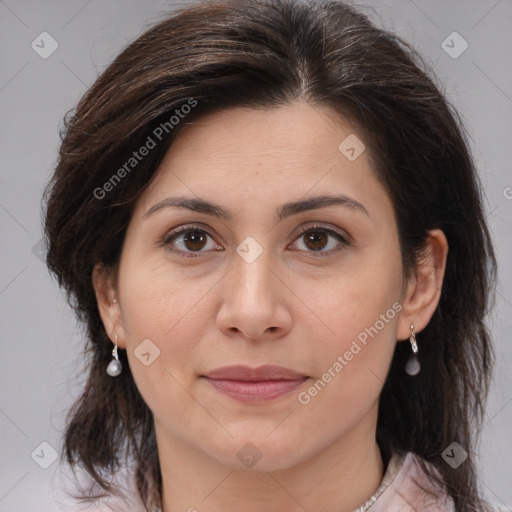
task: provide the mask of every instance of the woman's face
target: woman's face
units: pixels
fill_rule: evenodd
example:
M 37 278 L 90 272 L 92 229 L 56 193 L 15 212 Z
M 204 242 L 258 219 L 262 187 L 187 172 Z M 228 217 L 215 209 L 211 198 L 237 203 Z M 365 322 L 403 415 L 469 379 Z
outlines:
M 352 125 L 335 122 L 327 109 L 297 103 L 273 110 L 231 109 L 206 115 L 180 132 L 163 160 L 156 177 L 138 201 L 127 231 L 119 268 L 116 295 L 119 311 L 119 347 L 125 348 L 136 385 L 154 415 L 159 447 L 181 447 L 232 468 L 250 467 L 256 461 L 260 470 L 282 469 L 304 461 L 339 442 L 349 451 L 357 442 L 374 440 L 378 399 L 389 368 L 396 340 L 407 336 L 408 320 L 400 313 L 403 287 L 401 254 L 392 203 L 372 170 L 369 157 Z M 233 364 L 256 368 L 266 365 L 279 365 L 299 374 L 252 374 L 256 382 L 238 382 L 251 376 L 250 372 L 207 378 L 214 370 Z M 184 202 L 197 201 L 198 208 L 171 206 L 179 198 Z M 340 200 L 319 202 L 315 198 L 326 196 Z M 180 228 L 190 228 L 190 232 L 176 233 Z

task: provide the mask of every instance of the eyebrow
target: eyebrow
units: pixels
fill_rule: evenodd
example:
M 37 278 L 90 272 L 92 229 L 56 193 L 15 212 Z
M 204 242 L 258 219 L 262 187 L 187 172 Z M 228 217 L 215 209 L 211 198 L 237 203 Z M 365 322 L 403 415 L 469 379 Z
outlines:
M 330 206 L 337 205 L 347 206 L 363 213 L 369 217 L 369 214 L 365 207 L 358 201 L 345 195 L 338 194 L 336 195 L 324 195 L 311 197 L 297 201 L 285 203 L 276 209 L 276 218 L 280 221 L 285 218 L 307 211 L 314 210 Z M 169 197 L 153 205 L 144 215 L 144 219 L 165 208 L 175 207 L 188 209 L 192 211 L 209 215 L 229 221 L 235 217 L 234 212 L 216 203 L 199 198 L 181 197 Z

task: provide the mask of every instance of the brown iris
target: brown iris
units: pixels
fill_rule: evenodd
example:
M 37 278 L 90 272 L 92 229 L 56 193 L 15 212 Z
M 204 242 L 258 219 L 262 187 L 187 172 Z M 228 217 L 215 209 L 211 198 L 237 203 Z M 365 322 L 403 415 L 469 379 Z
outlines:
M 306 245 L 311 249 L 318 250 L 323 248 L 327 242 L 328 237 L 327 233 L 320 231 L 311 231 L 304 235 L 306 241 Z
M 190 231 L 184 234 L 184 243 L 188 250 L 195 251 L 201 250 L 204 246 L 207 240 L 207 236 L 204 232 L 197 230 L 193 231 Z

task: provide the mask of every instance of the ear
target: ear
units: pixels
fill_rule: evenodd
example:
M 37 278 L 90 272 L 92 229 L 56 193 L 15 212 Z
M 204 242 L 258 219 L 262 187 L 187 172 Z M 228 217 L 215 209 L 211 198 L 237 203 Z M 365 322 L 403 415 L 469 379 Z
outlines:
M 411 333 L 410 327 L 413 323 L 415 333 L 419 332 L 426 327 L 434 313 L 440 299 L 445 270 L 448 251 L 448 243 L 442 230 L 436 229 L 429 232 L 425 245 L 423 255 L 420 259 L 415 273 L 408 281 L 398 324 L 397 335 L 397 340 L 404 340 L 409 338 Z
M 121 309 L 114 279 L 113 270 L 107 269 L 100 264 L 94 266 L 92 274 L 92 282 L 96 297 L 99 312 L 106 332 L 113 344 L 117 335 L 118 337 L 117 341 L 119 348 L 126 349 L 126 339 L 121 316 Z

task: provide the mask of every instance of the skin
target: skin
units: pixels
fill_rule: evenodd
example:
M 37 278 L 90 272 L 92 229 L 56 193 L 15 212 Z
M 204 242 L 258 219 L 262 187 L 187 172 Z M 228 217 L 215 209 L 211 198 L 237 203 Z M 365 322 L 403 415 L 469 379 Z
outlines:
M 153 413 L 162 472 L 164 511 L 294 511 L 351 512 L 371 496 L 381 483 L 385 467 L 375 439 L 379 398 L 397 341 L 409 339 L 411 322 L 418 333 L 427 325 L 439 301 L 448 247 L 443 231 L 431 231 L 423 259 L 414 276 L 404 281 L 396 222 L 392 202 L 372 170 L 368 149 L 351 162 L 337 149 L 341 141 L 358 131 L 347 121 L 339 122 L 326 108 L 298 102 L 271 110 L 234 108 L 206 115 L 182 130 L 167 153 L 154 180 L 138 200 L 127 232 L 116 276 L 95 267 L 93 281 L 105 329 L 126 353 L 139 391 Z M 246 404 L 220 393 L 199 375 L 229 364 L 285 366 L 310 377 L 298 390 L 265 404 Z M 382 328 L 324 388 L 305 405 L 298 402 L 298 393 L 309 389 L 365 329 L 374 325 L 396 302 L 402 309 Z M 333 205 L 296 214 L 277 222 L 274 211 L 284 203 L 315 195 L 341 193 L 361 203 L 369 214 L 347 205 Z M 197 197 L 218 203 L 234 212 L 233 220 L 222 219 L 178 207 L 163 208 L 144 218 L 150 207 L 171 196 Z M 196 256 L 188 258 L 171 251 L 172 245 L 158 242 L 175 227 L 200 222 L 205 240 L 194 245 L 182 234 L 173 240 L 175 251 Z M 327 232 L 316 248 L 298 229 L 316 224 L 338 232 L 350 242 L 345 246 Z M 147 367 L 133 353 L 143 339 L 151 339 L 161 354 Z M 264 249 L 261 255 L 249 264 L 235 250 L 250 235 Z M 249 442 L 262 454 L 258 462 L 248 469 L 236 455 Z

